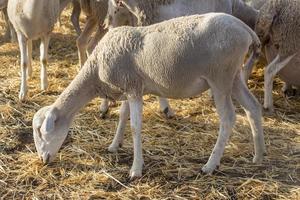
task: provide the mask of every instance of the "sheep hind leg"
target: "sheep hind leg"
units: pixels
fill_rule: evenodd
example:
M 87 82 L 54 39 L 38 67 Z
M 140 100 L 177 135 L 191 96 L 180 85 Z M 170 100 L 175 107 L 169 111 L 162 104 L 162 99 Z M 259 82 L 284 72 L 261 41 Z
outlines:
M 142 126 L 142 119 L 143 101 L 142 97 L 129 97 L 128 99 L 130 110 L 130 121 L 133 137 L 134 153 L 134 157 L 133 164 L 130 171 L 130 178 L 132 179 L 137 178 L 142 176 L 142 172 L 144 161 L 143 159 L 142 146 L 141 132 Z
M 82 33 L 81 32 L 79 20 L 81 11 L 80 4 L 77 0 L 73 0 L 72 2 L 73 4 L 73 8 L 71 16 L 71 21 L 78 36 Z
M 50 39 L 50 37 L 49 36 L 45 36 L 41 38 L 40 50 L 40 54 L 41 70 L 40 78 L 41 80 L 41 88 L 42 90 L 46 90 L 48 87 L 47 71 L 48 59 L 48 50 Z
M 27 40 L 23 34 L 19 33 L 17 34 L 20 51 L 21 56 L 21 64 L 20 62 L 21 68 L 21 82 L 19 95 L 19 99 L 20 101 L 24 101 L 26 99 L 28 87 L 27 89 L 27 69 L 28 63 L 27 46 Z
M 128 101 L 123 101 L 120 110 L 120 114 L 119 121 L 116 133 L 114 137 L 113 141 L 109 147 L 108 150 L 110 152 L 117 152 L 120 147 L 122 146 L 124 137 L 125 130 L 126 124 L 128 120 L 129 114 L 129 110 L 130 112 Z
M 170 118 L 174 117 L 175 113 L 174 115 L 174 112 L 169 104 L 169 101 L 165 98 L 157 97 L 158 101 L 159 101 L 160 109 L 165 115 L 166 118 Z
M 274 111 L 272 94 L 273 86 L 273 80 L 275 75 L 282 69 L 286 66 L 295 55 L 295 54 L 282 59 L 278 54 L 276 57 L 266 68 L 264 74 L 264 108 L 267 113 L 272 114 Z
M 228 140 L 233 127 L 235 123 L 235 113 L 234 108 L 231 97 L 231 91 L 219 89 L 210 84 L 213 94 L 215 105 L 216 105 L 216 109 L 220 119 L 220 125 L 218 138 L 213 150 L 207 162 L 202 168 L 202 172 L 206 173 L 207 174 L 211 174 L 220 164 L 220 160 L 224 152 L 225 146 Z
M 105 34 L 106 34 L 107 30 L 104 29 L 102 25 L 99 25 L 97 28 L 96 32 L 94 36 L 88 44 L 87 50 L 88 56 L 90 55 L 98 43 Z
M 80 67 L 82 67 L 87 59 L 86 51 L 87 49 L 89 39 L 95 28 L 98 21 L 92 18 L 88 18 L 86 22 L 85 26 L 79 37 L 78 37 L 76 42 L 77 44 L 78 52 Z
M 249 90 L 246 85 L 243 79 L 243 75 L 242 73 L 238 73 L 235 79 L 233 86 L 233 95 L 235 99 L 239 102 L 245 111 L 250 125 L 253 138 L 254 146 L 254 150 L 255 154 L 253 160 L 254 163 L 261 163 L 263 159 L 264 153 L 266 152 L 262 125 L 262 116 L 261 105 Z

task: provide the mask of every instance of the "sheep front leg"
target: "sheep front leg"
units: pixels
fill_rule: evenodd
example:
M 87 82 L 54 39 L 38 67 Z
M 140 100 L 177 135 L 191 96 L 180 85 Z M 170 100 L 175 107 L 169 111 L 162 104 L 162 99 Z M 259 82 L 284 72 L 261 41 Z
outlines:
M 48 48 L 49 46 L 50 38 L 49 36 L 45 36 L 41 38 L 40 51 L 40 55 L 41 69 L 41 73 L 40 77 L 41 81 L 41 88 L 42 90 L 46 90 L 48 86 L 47 72 L 48 56 Z
M 122 146 L 124 137 L 125 130 L 126 124 L 128 120 L 129 114 L 130 113 L 128 101 L 123 101 L 120 110 L 120 114 L 119 121 L 116 133 L 113 140 L 112 144 L 109 146 L 108 151 L 111 152 L 117 152 L 120 147 Z
M 142 147 L 141 128 L 142 130 L 142 119 L 143 101 L 142 97 L 133 97 L 128 98 L 130 110 L 130 122 L 133 136 L 134 152 L 134 157 L 133 164 L 130 171 L 130 178 L 132 179 L 137 178 L 142 176 L 142 170 L 144 162 L 143 158 Z
M 220 118 L 220 125 L 218 138 L 213 150 L 207 163 L 202 167 L 202 171 L 205 173 L 210 174 L 220 165 L 220 160 L 222 156 L 227 142 L 235 122 L 235 113 L 233 104 L 231 98 L 230 91 L 224 91 L 213 89 L 213 95 L 216 106 L 216 109 L 218 114 Z
M 168 100 L 165 98 L 157 97 L 158 101 L 159 101 L 160 109 L 164 114 L 165 114 L 166 118 L 171 118 L 175 115 L 174 112 L 170 106 Z
M 27 79 L 33 78 L 32 77 L 32 40 L 28 40 L 27 43 L 27 51 L 28 59 L 27 74 Z
M 296 54 L 289 56 L 288 57 L 283 59 L 278 55 L 276 57 L 266 68 L 264 74 L 264 109 L 270 114 L 272 114 L 274 111 L 272 94 L 273 86 L 273 81 L 274 77 L 280 70 L 284 68 L 295 55 Z
M 233 86 L 233 94 L 236 99 L 241 105 L 245 111 L 249 122 L 251 127 L 252 134 L 254 143 L 255 157 L 254 155 L 253 162 L 256 163 L 261 163 L 263 159 L 264 153 L 266 152 L 263 132 L 262 121 L 262 116 L 261 105 L 249 90 L 244 81 L 242 77 L 243 75 L 242 73 L 238 73 L 235 79 Z
M 21 82 L 19 95 L 19 99 L 20 101 L 24 101 L 26 99 L 27 91 L 27 69 L 28 63 L 27 46 L 27 40 L 23 34 L 21 33 L 19 33 L 17 34 L 20 51 L 21 56 L 21 61 L 20 66 L 21 64 Z

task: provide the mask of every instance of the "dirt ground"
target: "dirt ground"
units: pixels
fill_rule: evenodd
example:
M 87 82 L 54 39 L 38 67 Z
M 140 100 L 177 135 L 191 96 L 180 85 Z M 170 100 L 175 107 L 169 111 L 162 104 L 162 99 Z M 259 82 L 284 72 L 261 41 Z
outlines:
M 243 110 L 237 105 L 237 122 L 222 159 L 220 168 L 212 175 L 202 175 L 199 171 L 206 162 L 216 141 L 219 121 L 213 103 L 207 94 L 196 98 L 181 100 L 171 100 L 171 104 L 177 113 L 174 119 L 166 119 L 158 110 L 158 104 L 154 96 L 146 96 L 143 119 L 143 146 L 145 165 L 142 178 L 134 181 L 129 181 L 128 174 L 133 158 L 132 140 L 129 127 L 127 127 L 124 146 L 118 153 L 114 154 L 107 151 L 117 126 L 119 106 L 112 108 L 106 119 L 101 119 L 99 115 L 100 99 L 96 99 L 87 105 L 76 117 L 67 139 L 53 164 L 44 166 L 37 156 L 33 141 L 31 121 L 34 114 L 39 108 L 51 104 L 76 75 L 78 66 L 75 32 L 69 21 L 68 11 L 62 18 L 62 26 L 55 28 L 50 44 L 50 60 L 48 69 L 50 86 L 47 91 L 40 91 L 39 70 L 39 52 L 38 43 L 34 43 L 33 58 L 34 77 L 29 82 L 29 99 L 21 104 L 18 99 L 20 79 L 19 52 L 17 44 L 5 43 L 3 39 L 4 29 L 4 21 L 0 20 L 0 197 L 4 199 L 264 199 L 300 199 L 300 97 L 284 99 L 281 93 L 282 82 L 276 78 L 273 95 L 276 111 L 275 116 L 265 116 L 263 124 L 268 155 L 260 166 L 252 163 L 253 151 L 253 143 L 250 128 Z M 261 65 L 252 76 L 249 86 L 261 103 L 263 99 L 263 73 Z

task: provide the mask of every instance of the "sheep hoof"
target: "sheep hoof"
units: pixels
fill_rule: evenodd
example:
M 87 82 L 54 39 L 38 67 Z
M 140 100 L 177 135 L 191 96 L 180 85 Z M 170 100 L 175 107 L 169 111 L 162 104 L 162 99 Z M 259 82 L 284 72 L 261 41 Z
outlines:
M 130 179 L 131 181 L 136 179 L 142 177 L 142 170 L 140 169 L 131 169 L 130 172 Z
M 284 96 L 287 98 L 291 97 L 295 97 L 297 94 L 297 89 L 291 88 L 293 89 L 289 89 L 283 90 Z
M 22 102 L 26 100 L 26 92 L 21 91 L 19 94 L 19 100 Z
M 105 119 L 108 113 L 108 110 L 104 111 L 100 111 L 100 117 L 101 119 Z
M 207 174 L 212 175 L 212 174 L 216 168 L 218 166 L 211 166 L 207 164 L 203 166 L 201 170 L 203 174 Z
M 268 108 L 264 107 L 264 115 L 267 116 L 273 116 L 274 114 L 274 108 L 272 107 L 266 107 Z
M 108 147 L 108 151 L 112 153 L 116 153 L 122 145 L 123 144 L 114 145 L 116 144 L 112 144 Z
M 263 155 L 257 156 L 256 154 L 253 159 L 253 163 L 257 164 L 261 164 L 263 160 Z
M 167 107 L 163 110 L 163 114 L 164 113 L 166 118 L 169 119 L 174 117 L 175 115 L 174 111 L 170 108 L 168 107 Z

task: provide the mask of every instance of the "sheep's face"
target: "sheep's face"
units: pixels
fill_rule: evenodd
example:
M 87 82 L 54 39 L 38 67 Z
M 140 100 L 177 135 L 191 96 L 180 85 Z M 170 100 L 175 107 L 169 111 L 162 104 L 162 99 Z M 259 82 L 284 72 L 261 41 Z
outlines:
M 116 0 L 109 0 L 108 5 L 108 15 L 106 23 L 108 28 L 112 28 L 125 25 L 129 25 L 133 26 L 133 17 L 128 8 L 123 5 L 123 4 Z
M 58 117 L 58 111 L 50 106 L 46 107 L 42 108 L 34 115 L 33 122 L 32 127 L 33 125 L 33 132 L 35 145 L 39 156 L 45 164 L 52 162 L 55 157 L 67 135 L 70 124 L 70 121 Z

